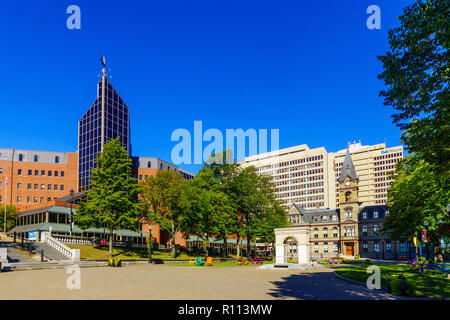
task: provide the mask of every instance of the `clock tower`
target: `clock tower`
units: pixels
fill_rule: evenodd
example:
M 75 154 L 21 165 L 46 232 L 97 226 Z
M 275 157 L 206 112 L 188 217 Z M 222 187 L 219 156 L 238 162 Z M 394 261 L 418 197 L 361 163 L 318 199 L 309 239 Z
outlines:
M 358 186 L 359 178 L 356 173 L 348 147 L 345 157 L 341 174 L 338 179 L 339 206 L 340 214 L 340 229 L 341 239 L 340 243 L 341 253 L 347 256 L 352 256 L 359 255 L 358 230 L 359 198 L 358 200 Z

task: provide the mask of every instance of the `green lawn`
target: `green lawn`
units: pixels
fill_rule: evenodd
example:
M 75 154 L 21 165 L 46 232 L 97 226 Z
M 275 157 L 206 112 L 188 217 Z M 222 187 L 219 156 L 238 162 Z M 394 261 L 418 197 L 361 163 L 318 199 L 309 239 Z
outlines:
M 240 265 L 235 263 L 234 261 L 230 262 L 223 262 L 217 263 L 213 261 L 214 262 L 213 265 L 215 267 L 243 267 L 256 266 L 260 266 L 260 264 L 256 265 L 257 264 L 252 264 L 250 263 L 246 265 Z M 182 266 L 201 267 L 211 267 L 209 266 L 204 265 L 202 266 L 197 266 L 194 264 L 181 264 L 176 263 L 178 264 L 165 264 L 168 266 Z M 274 263 L 271 261 L 265 261 L 264 264 L 269 264 Z
M 71 248 L 76 249 L 80 249 L 80 256 L 82 260 L 107 259 L 109 252 L 107 247 L 97 248 L 87 245 L 67 245 Z M 148 249 L 127 249 L 113 248 L 113 253 L 115 257 L 123 259 L 148 259 Z M 173 259 L 169 252 L 160 250 L 153 250 L 152 255 L 152 259 Z M 187 259 L 192 259 L 198 256 L 204 258 L 204 254 L 193 254 L 182 252 L 175 258 L 180 260 Z M 221 256 L 212 255 L 213 258 L 221 258 Z M 230 256 L 227 258 L 234 258 L 234 256 Z
M 450 298 L 450 279 L 447 279 L 442 273 L 435 271 L 431 271 L 425 272 L 423 276 L 411 270 L 409 265 L 405 264 L 379 264 L 376 266 L 380 267 L 381 275 L 381 285 L 386 288 L 388 287 L 388 282 L 399 274 L 403 274 L 407 279 L 415 281 L 417 285 L 417 294 L 431 295 L 436 296 Z M 348 267 L 340 268 L 335 272 L 338 274 L 349 279 L 364 283 L 371 274 L 367 273 L 367 266 L 359 265 Z

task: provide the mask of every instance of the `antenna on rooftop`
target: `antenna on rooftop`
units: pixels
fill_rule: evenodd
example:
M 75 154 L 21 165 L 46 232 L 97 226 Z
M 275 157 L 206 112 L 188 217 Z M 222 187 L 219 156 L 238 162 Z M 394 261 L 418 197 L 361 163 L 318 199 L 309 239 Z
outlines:
M 106 59 L 104 55 L 102 55 L 100 59 L 100 63 L 101 63 L 103 67 L 102 70 L 102 76 L 106 76 L 105 77 L 109 74 L 110 78 L 112 78 L 112 76 L 110 74 L 111 69 L 107 68 L 109 69 L 106 68 L 107 64 L 106 63 Z

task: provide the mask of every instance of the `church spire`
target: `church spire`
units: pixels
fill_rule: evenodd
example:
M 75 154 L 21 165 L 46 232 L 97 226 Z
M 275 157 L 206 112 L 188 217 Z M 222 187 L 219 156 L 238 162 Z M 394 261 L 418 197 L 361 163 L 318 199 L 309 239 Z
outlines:
M 338 180 L 340 182 L 344 181 L 344 180 L 347 176 L 352 180 L 358 180 L 359 178 L 356 173 L 355 168 L 353 164 L 349 149 L 349 147 L 347 147 L 346 155 L 344 161 L 342 171 Z

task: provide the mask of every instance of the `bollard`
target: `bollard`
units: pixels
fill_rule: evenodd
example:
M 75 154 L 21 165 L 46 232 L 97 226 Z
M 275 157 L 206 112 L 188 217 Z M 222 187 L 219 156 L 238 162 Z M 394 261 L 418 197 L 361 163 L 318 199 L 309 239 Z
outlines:
M 14 233 L 14 237 L 13 240 L 14 238 L 13 242 L 16 243 L 16 239 L 17 235 L 15 231 Z
M 2 262 L 0 262 L 0 272 L 2 272 Z
M 41 250 L 41 262 L 44 262 L 44 250 Z
M 21 247 L 23 250 L 24 246 L 24 239 L 22 236 L 21 241 Z

